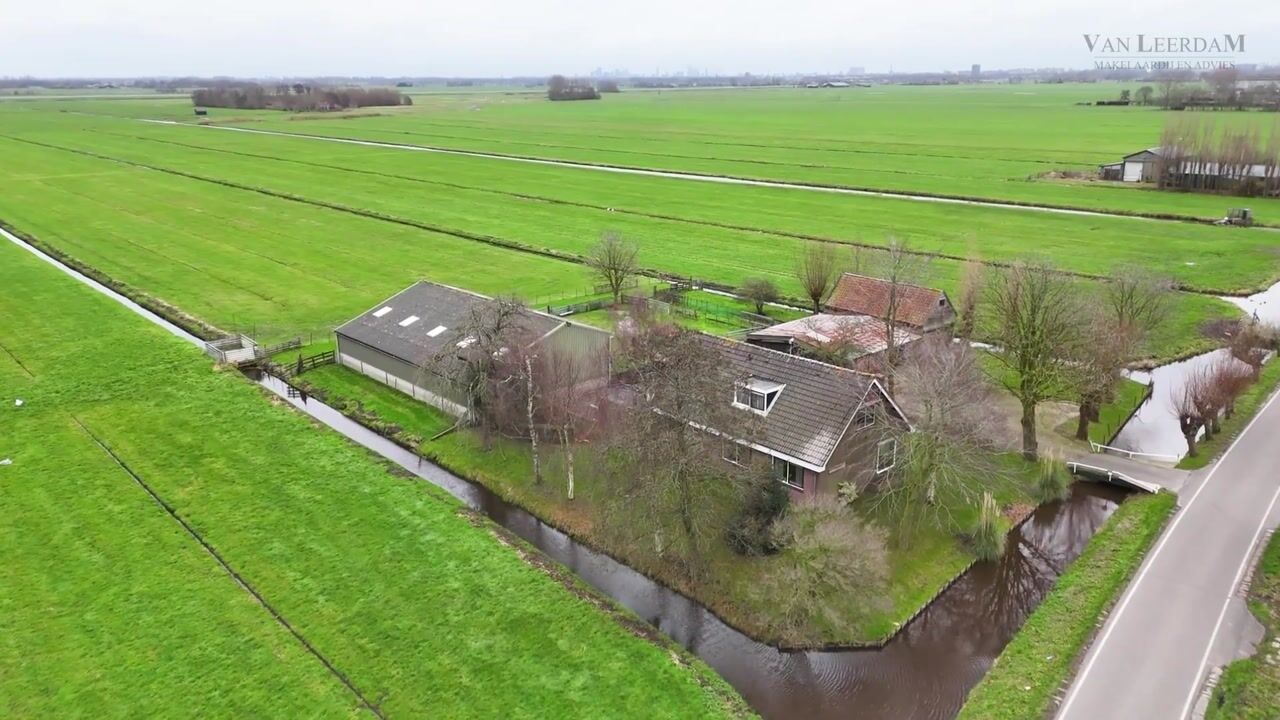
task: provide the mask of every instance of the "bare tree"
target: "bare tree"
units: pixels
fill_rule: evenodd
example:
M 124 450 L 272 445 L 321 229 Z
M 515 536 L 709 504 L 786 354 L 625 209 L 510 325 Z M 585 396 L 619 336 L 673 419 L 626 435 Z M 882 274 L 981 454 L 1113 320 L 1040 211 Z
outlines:
M 907 545 L 923 522 L 941 528 L 960 529 L 951 512 L 958 507 L 974 507 L 983 493 L 1004 479 L 994 461 L 992 438 L 996 432 L 990 411 L 993 389 L 978 364 L 974 351 L 966 344 L 952 342 L 934 335 L 912 345 L 905 351 L 899 374 L 901 388 L 898 398 L 906 415 L 912 420 L 912 432 L 898 432 L 898 462 L 891 476 L 880 489 L 875 503 L 882 504 L 896 525 L 897 542 Z
M 906 242 L 890 236 L 885 250 L 876 257 L 874 274 L 886 281 L 888 288 L 883 320 L 886 346 L 883 355 L 885 382 L 890 393 L 894 392 L 894 373 L 900 359 L 900 349 L 904 335 L 900 328 L 902 323 L 900 317 L 906 286 L 919 285 L 927 275 L 929 267 L 929 256 L 913 253 Z
M 824 303 L 834 286 L 838 272 L 835 251 L 829 243 L 813 242 L 805 246 L 797 261 L 796 276 L 806 296 L 812 304 L 814 313 L 820 313 Z
M 730 399 L 736 384 L 744 379 L 732 375 L 717 344 L 721 342 L 691 331 L 667 325 L 644 327 L 619 340 L 620 352 L 616 365 L 627 368 L 631 395 L 611 433 L 608 454 L 612 483 L 605 507 L 608 529 L 628 544 L 651 543 L 656 553 L 679 566 L 690 581 L 700 576 L 711 541 L 722 538 L 749 477 L 750 469 L 722 460 L 728 446 L 752 440 L 755 414 L 732 406 Z
M 589 251 L 586 259 L 589 266 L 610 290 L 615 305 L 620 301 L 622 291 L 628 280 L 637 275 L 639 270 L 637 261 L 638 247 L 635 243 L 626 240 L 616 233 L 607 231 L 603 233 L 597 244 Z
M 1221 106 L 1228 106 L 1236 101 L 1237 82 L 1239 77 L 1239 70 L 1233 67 L 1221 67 L 1214 70 L 1209 74 L 1208 81 L 1213 90 L 1216 102 Z
M 1036 424 L 1036 407 L 1069 385 L 1068 361 L 1081 337 L 1079 311 L 1074 288 L 1069 279 L 1044 264 L 1018 264 L 1004 271 L 993 274 L 988 285 L 989 305 L 991 309 L 989 335 L 1000 349 L 992 354 L 1008 370 L 1003 381 L 1007 389 L 1020 401 L 1022 411 L 1023 456 L 1030 460 L 1038 460 L 1038 442 Z
M 592 430 L 600 427 L 607 389 L 607 375 L 593 370 L 600 363 L 606 363 L 608 359 L 577 355 L 563 348 L 550 348 L 542 353 L 539 376 L 540 395 L 542 399 L 542 415 L 544 425 L 559 438 L 565 463 L 567 499 L 575 499 L 575 444 Z
M 1115 325 L 1118 333 L 1133 339 L 1135 353 L 1149 335 L 1166 318 L 1173 291 L 1172 281 L 1135 266 L 1121 266 L 1115 270 L 1104 286 L 1103 298 L 1109 321 Z
M 458 343 L 449 343 L 419 367 L 416 374 L 416 384 L 425 387 L 438 387 L 442 385 L 461 395 L 467 419 L 481 425 L 488 443 L 488 431 L 496 424 L 498 407 L 490 402 L 498 391 L 521 378 L 523 372 L 513 372 L 503 358 L 510 349 L 522 347 L 531 339 L 526 337 L 524 305 L 514 298 L 497 298 L 473 303 L 456 332 L 461 339 Z
M 1166 71 L 1157 78 L 1157 83 L 1161 91 L 1161 100 L 1164 107 L 1169 107 L 1173 105 L 1176 100 L 1179 88 L 1185 78 L 1181 73 L 1174 71 Z
M 1155 90 L 1150 86 L 1145 85 L 1137 89 L 1135 96 L 1137 103 L 1141 105 L 1149 105 Z
M 972 259 L 966 261 L 963 266 L 957 298 L 957 308 L 958 320 L 955 326 L 955 336 L 967 340 L 972 338 L 976 323 L 979 304 L 984 292 L 985 280 L 985 266 L 980 262 Z
M 1122 371 L 1135 352 L 1140 335 L 1138 326 L 1132 323 L 1116 323 L 1105 305 L 1094 303 L 1083 303 L 1080 321 L 1083 338 L 1075 347 L 1076 352 L 1069 369 L 1079 400 L 1079 405 L 1076 438 L 1087 442 L 1090 423 L 1098 420 L 1101 407 L 1113 398 L 1116 390 L 1123 378 Z
M 776 301 L 780 297 L 776 287 L 771 280 L 761 277 L 754 277 L 745 279 L 739 293 L 753 303 L 757 314 L 763 315 L 765 305 Z
M 1241 362 L 1230 354 L 1219 359 L 1212 368 L 1211 380 L 1214 392 L 1221 407 L 1224 419 L 1229 419 L 1234 415 L 1236 401 L 1255 380 L 1254 369 L 1248 364 Z
M 1172 408 L 1179 421 L 1180 431 L 1187 445 L 1189 457 L 1196 457 L 1198 453 L 1197 442 L 1200 431 L 1207 428 L 1211 403 L 1207 400 L 1210 394 L 1208 373 L 1202 368 L 1189 376 L 1181 387 L 1172 389 Z

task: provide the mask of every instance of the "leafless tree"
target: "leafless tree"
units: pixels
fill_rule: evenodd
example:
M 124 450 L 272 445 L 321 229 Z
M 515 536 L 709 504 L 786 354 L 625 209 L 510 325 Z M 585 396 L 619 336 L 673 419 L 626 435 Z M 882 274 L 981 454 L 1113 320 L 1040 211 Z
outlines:
M 488 432 L 495 424 L 497 407 L 490 402 L 501 388 L 519 381 L 523 373 L 513 373 L 508 364 L 503 361 L 504 354 L 533 340 L 526 336 L 524 306 L 515 298 L 496 298 L 475 303 L 469 309 L 462 323 L 457 329 L 459 342 L 447 344 L 418 368 L 416 381 L 419 386 L 429 387 L 443 385 L 461 394 L 467 418 L 484 428 L 487 443 Z
M 817 622 L 829 627 L 842 627 L 849 622 L 846 610 L 852 598 L 857 598 L 860 604 L 873 606 L 884 603 L 884 586 L 888 578 L 888 552 L 884 533 L 830 496 L 812 496 L 792 506 L 773 526 L 775 542 L 786 547 L 776 560 L 771 574 L 762 591 L 768 593 L 767 604 L 774 609 L 778 633 L 784 640 L 801 641 L 803 630 Z
M 954 343 L 940 336 L 931 336 L 908 347 L 899 370 L 899 400 L 913 427 L 911 432 L 898 432 L 898 462 L 893 472 L 878 491 L 875 502 L 883 506 L 896 525 L 897 542 L 907 545 L 923 522 L 942 528 L 959 529 L 952 512 L 959 507 L 974 507 L 984 492 L 1004 479 L 994 460 L 994 420 L 991 413 L 993 388 L 979 366 L 973 350 L 966 343 Z
M 765 305 L 775 301 L 780 297 L 776 287 L 771 280 L 761 277 L 752 277 L 745 280 L 739 292 L 745 298 L 753 303 L 757 314 L 763 315 Z
M 1080 321 L 1083 340 L 1075 345 L 1076 352 L 1068 369 L 1075 389 L 1079 397 L 1079 405 L 1076 438 L 1087 442 L 1090 423 L 1098 420 L 1101 407 L 1112 399 L 1119 384 L 1123 380 L 1122 371 L 1135 352 L 1140 335 L 1138 325 L 1131 323 L 1117 323 L 1104 304 L 1084 302 L 1082 306 Z
M 1212 367 L 1211 373 L 1211 380 L 1214 392 L 1222 409 L 1224 419 L 1229 419 L 1233 416 L 1237 399 L 1255 380 L 1254 369 L 1249 365 L 1236 359 L 1230 354 L 1218 360 Z
M 904 335 L 900 316 L 906 287 L 921 284 L 928 275 L 929 267 L 929 256 L 912 252 L 906 241 L 890 236 L 885 250 L 876 256 L 874 274 L 884 280 L 888 287 L 883 323 L 886 347 L 883 353 L 884 374 L 887 387 L 890 393 L 894 393 L 894 373 L 900 359 L 900 350 Z
M 1206 370 L 1202 368 L 1189 376 L 1181 387 L 1173 388 L 1171 392 L 1172 409 L 1178 419 L 1181 432 L 1187 445 L 1189 457 L 1196 457 L 1198 453 L 1197 442 L 1199 433 L 1203 429 L 1207 430 L 1211 408 L 1211 403 L 1208 399 L 1211 394 L 1209 377 Z
M 601 237 L 595 246 L 588 252 L 587 262 L 594 272 L 610 290 L 615 305 L 620 301 L 622 291 L 628 281 L 638 274 L 639 267 L 637 262 L 638 246 L 634 243 L 626 240 L 616 233 L 607 231 Z
M 991 309 L 988 334 L 1000 349 L 992 355 L 1007 369 L 1003 381 L 1008 390 L 1020 401 L 1022 411 L 1023 456 L 1030 460 L 1038 460 L 1038 442 L 1036 424 L 1036 407 L 1069 384 L 1068 361 L 1081 338 L 1079 305 L 1075 296 L 1076 289 L 1068 279 L 1045 264 L 1020 264 L 993 274 L 988 285 L 988 304 Z
M 1150 86 L 1145 85 L 1137 89 L 1135 96 L 1137 103 L 1141 105 L 1149 105 L 1155 90 Z
M 1212 89 L 1216 100 L 1219 105 L 1224 107 L 1234 103 L 1236 99 L 1237 83 L 1239 76 L 1239 70 L 1233 67 L 1221 67 L 1214 70 L 1209 74 L 1208 81 Z
M 651 544 L 657 554 L 678 565 L 688 580 L 699 578 L 711 542 L 723 538 L 731 514 L 736 510 L 751 470 L 722 460 L 728 443 L 752 441 L 756 414 L 731 405 L 735 385 L 746 379 L 733 376 L 715 339 L 667 324 L 639 328 L 620 340 L 617 366 L 625 369 L 631 395 L 610 433 L 609 448 L 611 487 L 605 506 L 608 530 L 628 544 Z
M 797 261 L 796 276 L 806 296 L 812 304 L 814 313 L 820 313 L 823 304 L 834 287 L 838 273 L 837 261 L 834 249 L 829 243 L 812 242 L 805 246 Z
M 963 264 L 957 300 L 957 310 L 958 318 L 955 328 L 955 336 L 967 340 L 972 338 L 976 323 L 979 305 L 984 292 L 985 280 L 985 267 L 981 262 L 974 260 L 968 260 Z
M 1158 325 L 1166 318 L 1173 293 L 1173 282 L 1137 266 L 1121 266 L 1114 271 L 1111 278 L 1104 284 L 1103 298 L 1109 321 L 1115 325 L 1118 332 L 1133 339 L 1135 352 Z
M 1185 78 L 1182 73 L 1175 71 L 1166 71 L 1157 78 L 1157 83 L 1161 91 L 1161 101 L 1164 107 L 1169 107 L 1175 103 L 1178 93 L 1179 88 Z
M 565 349 L 550 348 L 542 353 L 538 381 L 542 400 L 541 413 L 545 427 L 559 438 L 565 463 L 567 498 L 572 501 L 575 497 L 575 444 L 583 437 L 600 428 L 606 399 L 608 377 L 597 370 L 609 359 L 577 355 Z

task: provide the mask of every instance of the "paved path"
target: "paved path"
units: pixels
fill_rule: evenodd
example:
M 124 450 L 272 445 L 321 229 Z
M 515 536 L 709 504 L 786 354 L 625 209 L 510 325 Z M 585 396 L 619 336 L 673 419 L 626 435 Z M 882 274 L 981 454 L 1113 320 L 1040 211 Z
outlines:
M 1280 498 L 1280 452 L 1275 443 L 1280 434 L 1280 404 L 1273 395 L 1220 460 L 1208 470 L 1192 474 L 1181 491 L 1179 509 L 1117 605 L 1090 650 L 1059 711 L 1058 720 L 1144 719 L 1179 720 L 1188 717 L 1209 669 L 1235 657 L 1242 638 L 1249 636 L 1251 619 L 1234 593 L 1252 560 L 1254 546 L 1280 518 L 1276 503 Z

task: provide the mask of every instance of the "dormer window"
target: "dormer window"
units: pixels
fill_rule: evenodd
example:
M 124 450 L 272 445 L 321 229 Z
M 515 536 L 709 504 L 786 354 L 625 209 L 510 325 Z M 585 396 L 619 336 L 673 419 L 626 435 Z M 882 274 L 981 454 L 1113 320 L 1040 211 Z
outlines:
M 737 386 L 735 392 L 734 405 L 763 415 L 768 413 L 785 385 L 771 381 L 756 378 L 752 378 Z

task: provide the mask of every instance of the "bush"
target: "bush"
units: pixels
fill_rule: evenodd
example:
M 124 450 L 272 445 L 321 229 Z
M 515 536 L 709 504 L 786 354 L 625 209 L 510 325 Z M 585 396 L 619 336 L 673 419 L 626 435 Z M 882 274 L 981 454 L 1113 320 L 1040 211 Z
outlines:
M 997 560 L 1004 551 L 1007 532 L 992 494 L 988 491 L 983 497 L 978 521 L 972 536 L 972 543 L 974 551 L 978 558 L 984 560 Z
M 1043 502 L 1065 499 L 1070 493 L 1071 475 L 1064 461 L 1059 457 L 1046 455 L 1040 459 L 1036 487 L 1036 496 Z
M 860 494 L 856 483 L 852 481 L 845 481 L 838 484 L 837 497 L 841 504 L 847 507 L 851 506 L 858 498 Z
M 885 602 L 884 586 L 889 574 L 886 534 L 831 497 L 818 495 L 798 503 L 774 523 L 771 534 L 775 537 L 775 545 L 787 547 L 778 557 L 768 582 L 762 588 L 766 601 L 774 610 L 774 629 L 784 641 L 815 623 L 839 629 L 850 621 L 846 609 L 849 596 L 856 597 L 870 609 Z
M 750 556 L 771 554 L 781 549 L 771 534 L 772 524 L 786 512 L 790 503 L 790 493 L 782 483 L 769 477 L 758 481 L 747 494 L 742 508 L 729 527 L 727 539 L 730 546 L 736 553 Z

